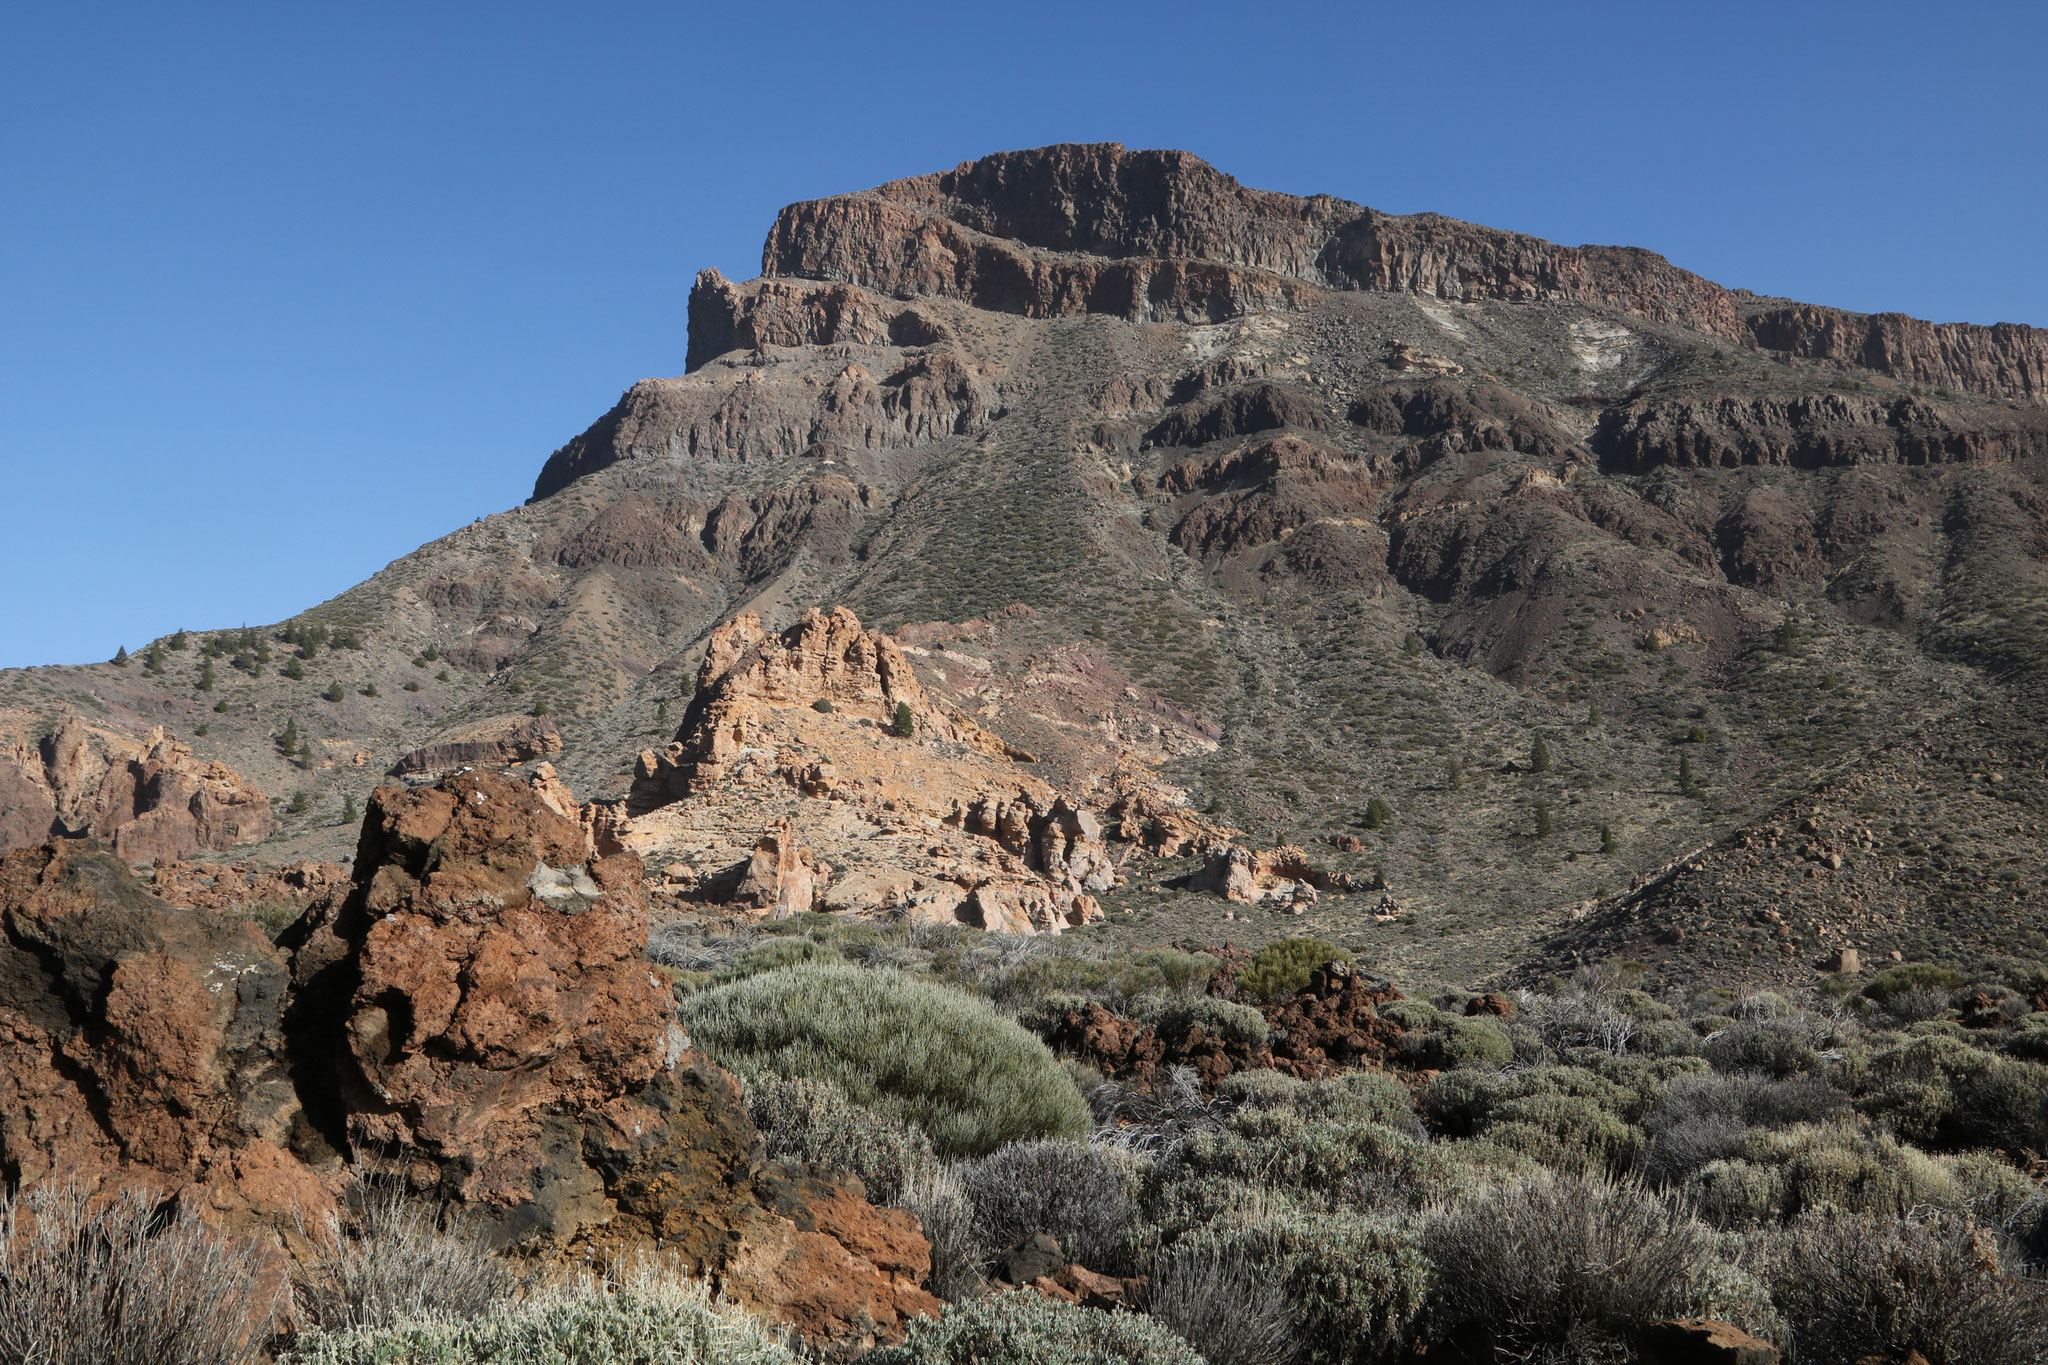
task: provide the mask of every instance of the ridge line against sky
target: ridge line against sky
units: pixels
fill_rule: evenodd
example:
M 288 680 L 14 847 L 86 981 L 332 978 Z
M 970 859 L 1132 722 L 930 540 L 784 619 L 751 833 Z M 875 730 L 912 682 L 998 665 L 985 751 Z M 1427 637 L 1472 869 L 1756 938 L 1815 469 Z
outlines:
M 748 279 L 776 209 L 1002 150 L 1073 140 L 1185 148 L 1254 188 L 1337 195 L 1392 213 L 1431 211 L 1562 242 L 1639 245 L 1722 284 L 1863 311 L 1897 310 L 1939 321 L 2048 323 L 2048 266 L 2037 246 L 2048 194 L 2038 146 L 2048 95 L 2034 68 L 2048 44 L 2048 11 L 2005 5 L 1732 5 L 1697 14 L 1618 5 L 1468 5 L 1455 17 L 1393 5 L 1041 5 L 1028 14 L 953 6 L 437 5 L 12 6 L 0 21 L 4 318 L 0 318 L 0 473 L 12 517 L 0 545 L 0 666 L 96 660 L 170 630 L 275 621 L 339 592 L 427 540 L 524 499 L 542 462 L 641 376 L 681 372 L 689 279 L 705 265 Z

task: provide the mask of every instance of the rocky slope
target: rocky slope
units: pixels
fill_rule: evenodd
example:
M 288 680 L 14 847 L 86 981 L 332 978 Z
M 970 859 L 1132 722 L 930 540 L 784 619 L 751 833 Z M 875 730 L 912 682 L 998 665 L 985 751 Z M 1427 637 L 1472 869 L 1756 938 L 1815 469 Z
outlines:
M 951 802 L 1022 792 L 1032 821 L 1086 808 L 1104 822 L 1235 825 L 1246 848 L 1299 845 L 1327 891 L 1269 898 L 1251 921 L 1182 880 L 1200 864 L 1123 858 L 1116 879 L 1022 916 L 1043 928 L 1092 896 L 1117 934 L 1207 934 L 1224 912 L 1240 937 L 1313 927 L 1401 970 L 1455 976 L 1623 949 L 1624 932 L 1574 939 L 1636 881 L 1695 851 L 1748 841 L 1753 861 L 1686 913 L 1691 923 L 1747 922 L 1736 880 L 1804 879 L 1809 860 L 1769 831 L 1870 763 L 1914 771 L 1916 736 L 1939 731 L 1955 762 L 1918 772 L 1891 922 L 1931 914 L 1934 858 L 1954 914 L 1988 925 L 1957 942 L 2018 945 L 2040 924 L 2044 888 L 2003 876 L 2021 843 L 1944 856 L 1978 829 L 1978 773 L 2014 768 L 1989 752 L 2040 719 L 2026 682 L 2048 655 L 2048 332 L 1851 314 L 1726 289 L 1634 248 L 1568 247 L 1452 220 L 1250 190 L 1191 156 L 1096 144 L 1011 153 L 782 212 L 754 282 L 701 275 L 690 299 L 686 374 L 645 380 L 542 466 L 533 500 L 428 544 L 349 593 L 272 628 L 177 637 L 116 666 L 0 674 L 0 703 L 139 731 L 155 724 L 273 793 L 309 799 L 260 850 L 276 862 L 340 856 L 355 837 L 339 816 L 388 769 L 548 759 L 580 793 L 624 804 L 661 896 L 682 906 L 749 876 L 756 914 L 833 903 L 900 910 L 1001 872 L 1053 895 L 1041 855 L 975 834 Z M 804 662 L 818 629 L 875 663 L 854 694 Z M 1832 941 L 1814 934 L 1751 964 L 1772 974 L 1810 972 Z M 732 712 L 770 753 L 738 763 L 711 717 Z M 902 698 L 924 719 L 908 748 L 873 725 Z M 854 775 L 836 785 L 786 775 L 824 762 Z M 1676 945 L 1674 971 L 1714 968 Z

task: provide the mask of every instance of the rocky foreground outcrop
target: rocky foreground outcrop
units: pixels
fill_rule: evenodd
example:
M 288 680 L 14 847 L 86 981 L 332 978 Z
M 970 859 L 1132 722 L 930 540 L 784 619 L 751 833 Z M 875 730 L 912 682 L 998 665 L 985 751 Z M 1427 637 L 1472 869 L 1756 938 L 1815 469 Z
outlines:
M 121 861 L 93 844 L 65 842 L 10 853 L 0 870 L 0 1173 L 10 1185 L 60 1177 L 157 1187 L 194 1201 L 234 1227 L 284 1227 L 332 1205 L 360 1161 L 380 1162 L 493 1237 L 539 1255 L 610 1255 L 660 1245 L 743 1301 L 830 1347 L 861 1347 L 938 1305 L 920 1287 L 930 1251 L 912 1215 L 868 1206 L 857 1183 L 830 1171 L 767 1164 L 735 1081 L 689 1046 L 664 979 L 641 958 L 647 926 L 641 867 L 629 852 L 594 857 L 584 827 L 557 813 L 530 784 L 499 773 L 464 773 L 424 788 L 381 787 L 370 802 L 351 884 L 317 904 L 274 945 L 252 923 L 174 907 L 143 892 Z
M 122 859 L 137 864 L 174 861 L 201 851 L 219 852 L 266 838 L 279 828 L 266 796 L 223 763 L 198 761 L 189 747 L 156 725 L 140 736 L 85 721 L 75 710 L 66 710 L 52 729 L 19 708 L 0 709 L 0 851 L 38 844 L 54 836 L 91 836 L 108 842 Z

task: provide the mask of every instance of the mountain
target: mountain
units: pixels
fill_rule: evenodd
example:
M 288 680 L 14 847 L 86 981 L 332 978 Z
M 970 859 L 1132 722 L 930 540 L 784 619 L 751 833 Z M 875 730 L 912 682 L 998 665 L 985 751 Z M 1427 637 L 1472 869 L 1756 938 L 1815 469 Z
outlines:
M 357 832 L 339 817 L 390 771 L 549 760 L 574 789 L 722 860 L 757 852 L 776 903 L 817 808 L 747 784 L 662 785 L 709 755 L 708 710 L 744 693 L 781 744 L 861 771 L 815 860 L 905 876 L 894 907 L 988 857 L 1049 878 L 1087 850 L 1056 915 L 1071 919 L 1086 882 L 1110 932 L 1156 941 L 1318 931 L 1410 975 L 1465 979 L 1625 954 L 1669 977 L 1805 978 L 1844 945 L 1878 956 L 2041 951 L 2044 665 L 2048 636 L 2048 330 L 1862 315 L 1724 288 L 1635 247 L 1567 246 L 1449 219 L 1248 189 L 1191 155 L 1094 144 L 1014 152 L 782 211 L 752 282 L 701 273 L 689 298 L 686 374 L 643 380 L 540 467 L 532 500 L 446 535 L 290 622 L 165 640 L 124 663 L 0 673 L 0 701 L 57 733 L 67 707 L 104 731 L 165 730 L 267 793 L 307 799 L 257 851 L 275 861 L 344 855 Z M 1003 787 L 1031 793 L 1005 850 L 922 852 L 914 875 L 875 847 L 874 831 L 953 816 Z M 1191 888 L 1224 875 L 1193 855 L 1227 828 L 1267 855 L 1255 877 L 1316 890 L 1248 908 Z M 877 745 L 914 684 L 928 759 L 960 764 L 948 786 L 884 791 L 904 757 Z M 1201 838 L 1152 837 L 1164 863 L 1096 851 L 1062 807 L 1121 829 L 1198 828 Z M 842 659 L 902 658 L 909 682 L 805 670 L 805 631 L 834 631 Z M 800 706 L 857 698 L 798 727 L 795 694 L 726 678 L 805 682 Z M 721 882 L 706 862 L 660 876 L 684 900 Z M 1069 841 L 1048 862 L 1047 820 Z

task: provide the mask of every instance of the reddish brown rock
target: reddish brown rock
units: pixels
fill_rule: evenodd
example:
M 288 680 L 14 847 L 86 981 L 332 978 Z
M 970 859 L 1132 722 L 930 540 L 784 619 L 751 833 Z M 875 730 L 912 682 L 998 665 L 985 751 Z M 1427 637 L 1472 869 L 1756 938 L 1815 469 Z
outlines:
M 0 849 L 26 846 L 54 836 L 90 835 L 110 842 L 120 856 L 132 863 L 168 862 L 205 850 L 219 851 L 264 839 L 280 828 L 266 797 L 223 763 L 197 761 L 190 748 L 157 726 L 138 736 L 87 721 L 68 709 L 53 732 L 44 733 L 32 714 L 8 707 L 0 715 Z
M 1909 383 L 1958 389 L 1996 397 L 2028 399 L 2038 403 L 2048 398 L 2048 330 L 2017 324 L 1932 323 L 1897 313 L 1866 315 L 1813 305 L 1796 304 L 1762 309 L 1746 318 L 1746 330 L 1760 348 L 1793 356 L 1869 368 Z
M 1208 1087 L 1237 1071 L 1270 1068 L 1305 1079 L 1320 1078 L 1343 1068 L 1384 1063 L 1398 1053 L 1402 1027 L 1378 1015 L 1378 1007 L 1403 997 L 1390 983 L 1366 976 L 1342 962 L 1332 962 L 1314 972 L 1307 988 L 1286 1001 L 1263 1008 L 1271 1031 L 1268 1043 L 1256 1045 L 1212 1035 L 1193 1022 L 1160 1031 L 1122 1017 L 1096 1002 L 1069 1011 L 1051 1030 L 1048 1040 L 1056 1049 L 1082 1057 L 1116 1078 L 1148 1083 L 1168 1067 L 1191 1067 Z
M 251 923 L 173 907 L 141 890 L 125 863 L 100 845 L 63 842 L 17 851 L 0 860 L 0 1174 L 10 1186 L 55 1176 L 105 1183 L 208 1190 L 207 1202 L 223 1210 L 311 1211 L 324 1207 L 329 1197 L 307 1167 L 281 1155 L 298 1130 L 300 1109 L 284 1056 L 282 1018 L 289 975 L 286 957 Z

